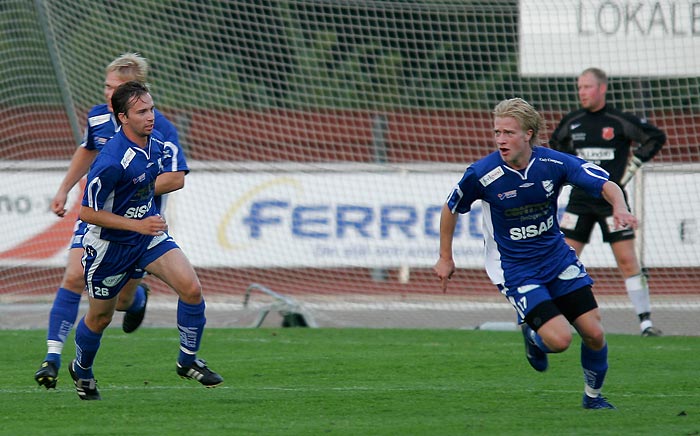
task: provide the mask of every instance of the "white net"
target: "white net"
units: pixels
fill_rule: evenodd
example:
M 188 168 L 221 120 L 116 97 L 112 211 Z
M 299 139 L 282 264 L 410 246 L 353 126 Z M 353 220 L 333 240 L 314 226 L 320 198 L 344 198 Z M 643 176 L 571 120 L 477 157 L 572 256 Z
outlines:
M 618 2 L 526 1 L 220 1 L 150 0 L 98 3 L 82 0 L 24 2 L 11 0 L 0 5 L 2 87 L 0 93 L 0 157 L 6 177 L 0 188 L 0 224 L 9 231 L 0 246 L 1 297 L 6 301 L 50 300 L 61 276 L 74 215 L 60 221 L 46 210 L 82 132 L 88 108 L 101 102 L 105 65 L 122 52 L 136 51 L 148 58 L 152 68 L 149 81 L 157 106 L 177 127 L 192 170 L 183 190 L 170 196 L 167 214 L 172 233 L 199 272 L 207 297 L 241 300 L 248 286 L 255 282 L 314 308 L 326 325 L 370 325 L 443 326 L 466 325 L 491 308 L 512 321 L 511 310 L 483 273 L 479 208 L 460 221 L 455 246 L 458 272 L 444 296 L 431 269 L 437 258 L 439 207 L 468 164 L 492 151 L 492 107 L 501 99 L 521 95 L 547 116 L 547 136 L 566 112 L 578 107 L 574 78 L 585 67 L 600 66 L 611 75 L 609 103 L 644 117 L 667 132 L 668 144 L 637 178 L 630 192 L 643 224 L 639 234 L 641 256 L 650 273 L 653 312 L 663 316 L 667 332 L 700 333 L 700 327 L 678 319 L 676 313 L 696 309 L 700 275 L 700 147 L 698 143 L 699 51 L 691 1 L 641 3 L 635 15 L 625 14 Z M 595 289 L 605 307 L 620 307 L 620 329 L 638 327 L 610 250 L 595 233 L 582 258 L 597 282 Z

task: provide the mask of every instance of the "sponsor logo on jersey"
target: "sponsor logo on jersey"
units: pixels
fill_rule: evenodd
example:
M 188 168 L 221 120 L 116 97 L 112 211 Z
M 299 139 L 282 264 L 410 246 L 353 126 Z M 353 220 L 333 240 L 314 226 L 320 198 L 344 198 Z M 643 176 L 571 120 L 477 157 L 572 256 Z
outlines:
M 137 177 L 133 178 L 132 181 L 133 184 L 137 184 L 144 181 L 146 178 L 146 177 L 145 173 L 143 173 Z
M 526 205 L 515 208 L 507 209 L 504 212 L 505 216 L 509 218 L 518 218 L 528 216 L 534 216 L 532 217 L 542 216 L 546 214 L 550 211 L 551 206 L 549 201 L 539 203 Z
M 613 160 L 615 156 L 615 148 L 595 147 L 587 147 L 585 148 L 581 148 L 576 151 L 579 157 L 590 162 L 595 162 Z
M 481 178 L 478 181 L 485 187 L 504 175 L 504 171 L 502 167 L 499 166 L 491 171 Z
M 546 220 L 542 221 L 538 224 L 534 224 L 527 226 L 516 227 L 510 228 L 509 232 L 511 240 L 523 240 L 533 238 L 539 236 L 544 233 L 551 229 L 554 225 L 554 216 L 550 215 Z
M 543 162 L 554 163 L 559 165 L 563 165 L 563 162 L 555 159 L 549 158 L 538 158 L 538 160 Z
M 581 123 L 573 123 L 572 125 L 571 123 L 570 130 L 574 130 L 581 126 Z
M 602 137 L 604 140 L 608 140 L 608 141 L 613 139 L 615 135 L 614 128 L 612 127 L 603 127 L 602 132 Z
M 121 162 L 122 167 L 126 169 L 129 165 L 130 163 L 136 155 L 136 153 L 133 149 L 129 148 L 125 152 L 122 158 L 120 164 Z
M 499 199 L 502 200 L 511 198 L 515 198 L 517 195 L 517 190 L 512 190 L 503 193 L 499 193 L 498 196 Z
M 526 188 L 530 187 L 534 185 L 534 183 L 529 182 L 525 182 L 527 183 L 524 183 L 518 186 L 521 188 Z
M 140 219 L 144 217 L 148 213 L 151 208 L 152 204 L 152 200 L 146 204 L 138 206 L 131 207 L 127 209 L 123 216 L 126 218 L 135 219 Z

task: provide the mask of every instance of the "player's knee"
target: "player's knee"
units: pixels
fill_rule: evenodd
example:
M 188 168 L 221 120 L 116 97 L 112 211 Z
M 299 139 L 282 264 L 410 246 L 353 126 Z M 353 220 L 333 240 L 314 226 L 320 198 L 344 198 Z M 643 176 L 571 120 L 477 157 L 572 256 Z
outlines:
M 546 338 L 543 338 L 546 345 L 553 353 L 557 353 L 562 352 L 568 349 L 571 344 L 572 340 L 572 335 L 569 329 L 562 331 L 558 331 L 553 334 L 548 335 Z
M 599 350 L 603 348 L 605 344 L 605 336 L 604 332 L 602 328 L 591 331 L 582 332 L 581 335 L 583 341 L 587 347 L 593 350 Z
M 199 280 L 194 280 L 187 285 L 180 288 L 176 290 L 181 300 L 189 304 L 198 304 L 202 299 L 202 288 Z
M 91 316 L 86 316 L 86 322 L 88 326 L 93 332 L 97 333 L 101 333 L 108 327 L 112 320 L 113 314 L 111 313 L 101 313 L 99 314 L 94 314 Z
M 618 267 L 622 273 L 624 277 L 630 277 L 639 274 L 640 268 L 635 258 L 619 258 L 618 261 Z
M 81 269 L 79 272 L 69 268 L 65 272 L 61 286 L 63 288 L 79 294 L 81 294 L 85 288 L 85 280 Z
M 133 295 L 131 296 L 122 295 L 122 293 L 120 293 L 117 298 L 116 310 L 119 311 L 125 311 L 129 309 L 133 303 L 134 299 L 133 300 Z

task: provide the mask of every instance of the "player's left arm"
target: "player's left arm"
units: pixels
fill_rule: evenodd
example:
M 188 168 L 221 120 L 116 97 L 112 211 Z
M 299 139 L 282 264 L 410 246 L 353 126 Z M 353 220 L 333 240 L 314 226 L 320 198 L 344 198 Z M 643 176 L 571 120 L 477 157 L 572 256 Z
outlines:
M 626 136 L 638 144 L 637 148 L 633 150 L 633 155 L 629 162 L 625 172 L 620 181 L 620 186 L 625 186 L 643 164 L 654 158 L 658 153 L 666 142 L 667 138 L 666 134 L 660 129 L 652 124 L 630 115 L 627 117 L 626 130 Z
M 156 178 L 155 195 L 163 195 L 183 188 L 185 184 L 185 177 L 189 170 L 184 152 L 179 143 L 179 137 L 175 126 L 170 122 L 162 114 L 157 118 L 158 130 L 163 136 L 164 141 L 163 146 L 163 162 L 162 160 L 163 172 Z
M 613 217 L 615 228 L 618 229 L 630 227 L 636 230 L 638 223 L 636 217 L 629 212 L 622 190 L 615 182 L 608 181 L 603 184 L 601 193 L 602 197 L 609 203 L 610 203 L 613 209 Z
M 155 195 L 161 195 L 176 191 L 183 188 L 185 183 L 185 171 L 178 171 L 176 172 L 164 172 L 159 175 L 156 180 L 155 187 Z

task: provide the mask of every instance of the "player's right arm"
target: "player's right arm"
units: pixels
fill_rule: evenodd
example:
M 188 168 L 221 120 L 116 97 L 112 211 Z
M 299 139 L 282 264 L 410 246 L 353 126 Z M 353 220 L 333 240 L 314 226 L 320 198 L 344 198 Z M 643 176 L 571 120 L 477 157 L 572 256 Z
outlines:
M 441 287 L 444 293 L 447 289 L 447 281 L 451 278 L 455 271 L 455 263 L 453 257 L 453 249 L 452 247 L 454 234 L 458 218 L 459 213 L 453 213 L 446 202 L 442 208 L 440 222 L 440 241 L 439 258 L 434 268 L 434 270 L 441 282 Z
M 133 219 L 124 217 L 102 209 L 98 210 L 88 206 L 82 205 L 80 211 L 80 219 L 90 224 L 96 225 L 101 227 L 135 232 L 146 235 L 157 236 L 167 230 L 167 225 L 165 219 L 159 215 L 150 216 L 143 219 Z
M 477 176 L 474 169 L 470 167 L 465 172 L 462 178 L 449 195 L 441 210 L 440 227 L 440 242 L 439 257 L 433 269 L 440 280 L 443 292 L 446 292 L 448 280 L 451 278 L 455 271 L 455 263 L 453 257 L 453 239 L 459 215 L 469 211 L 472 203 L 475 199 L 480 198 L 480 190 L 474 187 L 482 186 L 477 183 Z
M 83 147 L 78 147 L 74 153 L 67 171 L 54 197 L 51 202 L 51 211 L 61 218 L 66 214 L 66 207 L 67 197 L 70 191 L 88 171 L 98 152 L 97 150 L 89 150 Z

